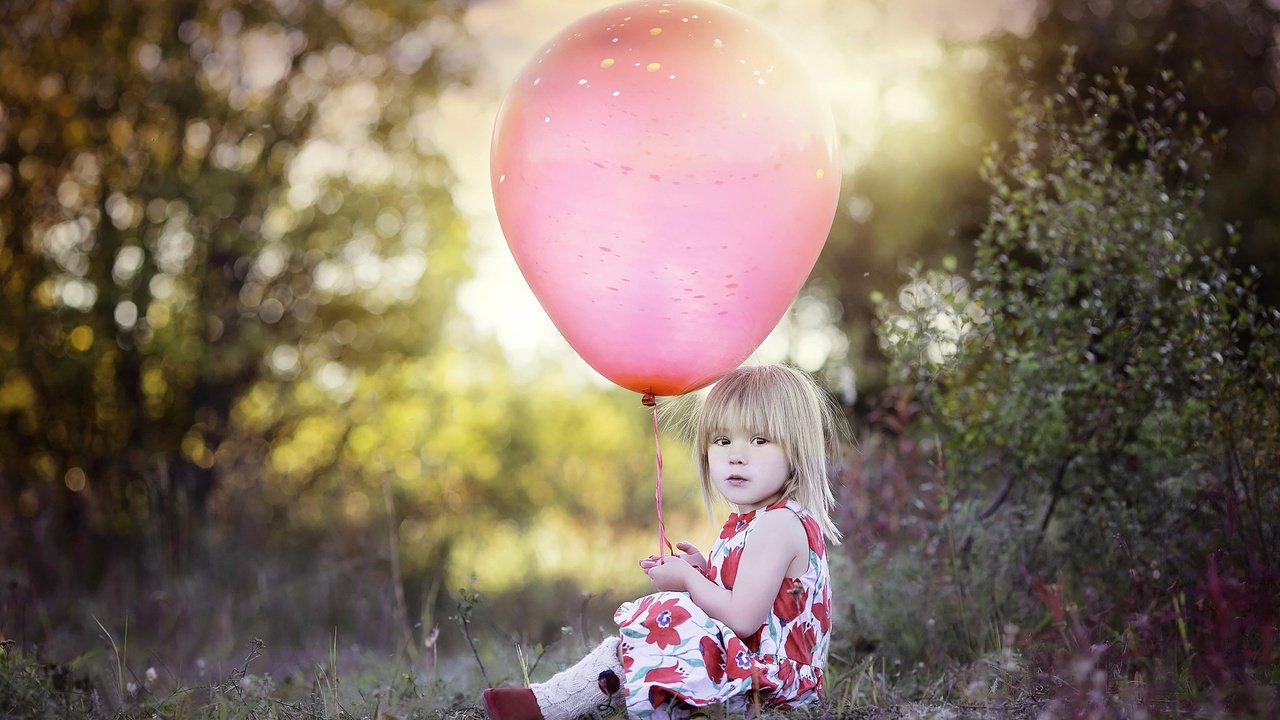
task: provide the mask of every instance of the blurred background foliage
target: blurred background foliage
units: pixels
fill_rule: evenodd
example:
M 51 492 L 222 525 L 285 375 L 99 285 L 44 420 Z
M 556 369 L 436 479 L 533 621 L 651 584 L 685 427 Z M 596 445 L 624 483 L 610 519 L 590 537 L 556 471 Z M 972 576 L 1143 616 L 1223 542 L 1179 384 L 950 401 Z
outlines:
M 457 291 L 473 274 L 468 225 L 453 196 L 458 182 L 433 129 L 442 93 L 468 83 L 477 63 L 464 1 L 302 0 L 36 0 L 0 10 L 0 633 L 58 660 L 105 651 L 95 616 L 191 678 L 256 636 L 267 639 L 280 666 L 304 665 L 334 641 L 380 654 L 465 649 L 449 620 L 472 614 L 496 642 L 549 643 L 606 626 L 615 600 L 645 590 L 631 563 L 653 551 L 653 437 L 636 397 L 586 380 L 549 358 L 516 364 L 457 307 Z M 816 371 L 843 402 L 861 440 L 840 477 L 847 542 L 837 565 L 848 598 L 831 687 L 855 694 L 865 681 L 974 701 L 1032 664 L 1045 674 L 1023 686 L 1090 688 L 1157 676 L 1185 677 L 1188 687 L 1248 687 L 1215 699 L 1260 708 L 1255 685 L 1275 670 L 1276 605 L 1257 589 L 1275 586 L 1277 429 L 1274 310 L 1280 303 L 1277 8 L 1264 0 L 1041 2 L 1030 32 L 951 41 L 919 84 L 937 114 L 884 124 L 869 156 L 849 171 L 831 238 L 784 331 L 782 357 Z M 712 538 L 680 433 L 665 434 L 667 523 L 671 537 Z M 1051 108 L 1072 86 L 1108 111 L 1109 126 L 1077 125 Z M 1121 129 L 1150 117 L 1165 144 L 1141 146 Z M 1111 107 L 1122 86 L 1156 102 L 1152 109 Z M 1154 334 L 1129 310 L 1141 306 L 1166 329 Z M 896 662 L 896 674 L 871 676 L 876 656 Z M 1073 216 L 1072 199 L 1091 202 L 1093 217 Z M 1037 249 L 1032 233 L 1064 244 Z

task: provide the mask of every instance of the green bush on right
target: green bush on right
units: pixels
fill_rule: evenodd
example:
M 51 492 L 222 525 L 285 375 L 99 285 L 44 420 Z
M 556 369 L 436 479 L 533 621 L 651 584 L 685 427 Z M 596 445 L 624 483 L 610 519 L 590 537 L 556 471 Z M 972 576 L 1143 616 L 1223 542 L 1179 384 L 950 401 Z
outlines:
M 880 302 L 878 332 L 895 383 L 908 389 L 922 410 L 917 435 L 938 438 L 946 511 L 930 530 L 956 547 L 945 568 L 948 581 L 975 592 L 968 624 L 996 628 L 987 641 L 951 648 L 948 654 L 976 656 L 999 649 L 1003 627 L 1020 629 L 1019 647 L 1044 669 L 1084 653 L 1107 667 L 1112 679 L 1154 688 L 1174 676 L 1188 676 L 1197 699 L 1245 710 L 1275 706 L 1275 691 L 1265 689 L 1280 659 L 1274 640 L 1280 602 L 1268 589 L 1280 586 L 1280 326 L 1280 312 L 1256 301 L 1257 269 L 1235 269 L 1230 262 L 1238 234 L 1210 226 L 1202 212 L 1214 139 L 1206 118 L 1187 112 L 1179 80 L 1166 71 L 1140 89 L 1120 69 L 1111 77 L 1085 77 L 1075 69 L 1069 50 L 1054 90 L 1021 92 L 1011 114 L 1014 130 L 1008 146 L 991 150 L 982 172 L 992 191 L 988 217 L 966 276 L 916 267 L 895 301 Z

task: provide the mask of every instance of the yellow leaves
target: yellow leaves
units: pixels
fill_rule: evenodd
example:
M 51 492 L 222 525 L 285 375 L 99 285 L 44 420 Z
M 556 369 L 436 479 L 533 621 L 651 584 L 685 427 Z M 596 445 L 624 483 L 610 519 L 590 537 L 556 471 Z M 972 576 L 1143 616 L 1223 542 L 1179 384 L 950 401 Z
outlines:
M 126 150 L 132 142 L 134 136 L 133 125 L 128 118 L 122 115 L 115 115 L 108 123 L 108 137 L 117 150 L 122 151 Z
M 184 456 L 200 468 L 210 469 L 214 463 L 214 454 L 199 431 L 193 428 L 184 437 L 181 443 L 181 449 Z
M 421 460 L 415 455 L 406 453 L 398 456 L 394 462 L 394 472 L 399 479 L 406 482 L 416 481 L 422 477 L 423 466 Z
M 356 457 L 370 457 L 378 445 L 381 439 L 378 433 L 371 425 L 360 425 L 352 430 L 349 436 L 347 449 L 349 454 Z
M 262 383 L 255 386 L 242 396 L 236 405 L 232 413 L 233 423 L 249 434 L 257 434 L 265 430 L 273 420 L 274 412 L 278 411 L 281 400 L 277 388 L 273 385 Z
M 157 363 L 152 363 L 142 371 L 141 384 L 148 412 L 153 417 L 158 417 L 162 414 L 165 395 L 168 390 L 168 383 L 162 368 Z
M 349 492 L 344 496 L 342 504 L 342 512 L 348 523 L 355 525 L 362 525 L 368 521 L 372 504 L 367 493 L 361 490 L 354 490 Z
M 16 410 L 28 410 L 33 408 L 36 398 L 35 390 L 27 376 L 18 370 L 10 370 L 0 383 L 0 412 L 12 412 Z
M 68 336 L 68 343 L 75 351 L 84 352 L 88 350 L 92 347 L 94 340 L 94 334 L 92 328 L 87 325 L 78 325 Z
M 496 594 L 532 582 L 572 579 L 585 588 L 608 589 L 623 594 L 645 591 L 649 584 L 635 564 L 638 559 L 656 552 L 655 540 L 650 533 L 635 529 L 622 531 L 589 517 L 580 517 L 552 509 L 537 515 L 533 523 L 524 527 L 510 521 L 498 522 L 456 534 L 450 587 L 464 586 L 471 575 L 477 577 L 477 590 Z
M 634 395 L 567 381 L 550 368 L 531 383 L 513 375 L 496 347 L 474 345 L 463 348 L 442 347 L 426 358 L 390 359 L 375 373 L 353 372 L 351 402 L 339 404 L 304 378 L 286 385 L 262 385 L 251 390 L 237 406 L 237 424 L 261 434 L 274 416 L 304 415 L 304 420 L 283 427 L 272 439 L 263 490 L 269 502 L 286 508 L 291 522 L 313 527 L 378 525 L 387 522 L 381 496 L 383 479 L 392 485 L 402 556 L 409 569 L 434 562 L 441 543 L 452 547 L 458 584 L 474 572 L 489 589 L 507 588 L 523 582 L 572 578 L 591 589 L 618 588 L 644 582 L 632 559 L 655 552 L 653 504 L 654 450 L 650 415 Z M 669 528 L 701 523 L 703 515 L 687 447 L 664 437 L 666 517 Z
M 340 441 L 344 429 L 340 416 L 324 415 L 304 418 L 289 437 L 280 439 L 274 444 L 271 456 L 271 466 L 277 472 L 288 475 L 312 473 L 329 463 L 340 448 Z

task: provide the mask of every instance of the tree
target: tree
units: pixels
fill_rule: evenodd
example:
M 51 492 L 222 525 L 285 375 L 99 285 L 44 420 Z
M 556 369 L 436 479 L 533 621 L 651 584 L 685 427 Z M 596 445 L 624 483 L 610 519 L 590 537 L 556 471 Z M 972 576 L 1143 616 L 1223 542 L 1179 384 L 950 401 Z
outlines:
M 463 229 L 449 196 L 450 174 L 423 124 L 437 89 L 461 78 L 459 6 L 450 3 L 167 1 L 8 4 L 0 13 L 0 383 L 0 516 L 13 531 L 8 564 L 41 586 L 56 584 L 68 571 L 93 585 L 108 568 L 104 560 L 120 550 L 154 570 L 183 561 L 209 494 L 249 447 L 233 440 L 233 407 L 255 384 L 313 376 L 340 392 L 347 368 L 380 364 L 434 348 L 452 306 L 452 288 L 465 274 Z M 266 428 L 267 438 L 302 420 L 281 405 Z M 133 553 L 145 544 L 170 553 Z
M 863 398 L 874 398 L 885 385 L 884 358 L 876 347 L 871 328 L 875 313 L 870 294 L 895 295 L 902 270 L 916 261 L 933 267 L 952 256 L 961 270 L 971 267 L 973 242 L 981 232 L 990 190 L 976 171 L 988 143 L 1007 140 L 1014 129 L 1005 113 L 1005 86 L 1031 83 L 1045 88 L 1055 82 L 1065 46 L 1075 47 L 1075 66 L 1088 76 L 1130 68 L 1129 81 L 1139 88 L 1158 83 L 1160 68 L 1197 80 L 1182 88 L 1188 112 L 1204 112 L 1227 135 L 1210 159 L 1213 178 L 1201 207 L 1217 246 L 1228 242 L 1222 229 L 1229 221 L 1239 230 L 1238 249 L 1227 261 L 1240 271 L 1256 266 L 1263 280 L 1255 292 L 1266 306 L 1280 307 L 1280 230 L 1272 210 L 1280 201 L 1276 141 L 1280 112 L 1275 35 L 1280 12 L 1263 0 L 1230 3 L 1104 2 L 1066 1 L 1041 4 L 1040 17 L 1029 35 L 1007 34 L 976 42 L 946 43 L 942 61 L 922 79 L 930 100 L 940 111 L 933 121 L 887 126 L 873 153 L 848 179 L 832 235 L 814 273 L 815 284 L 837 301 L 842 327 L 851 340 L 849 362 L 857 369 Z
M 1258 276 L 1233 269 L 1204 214 L 1212 143 L 1203 119 L 1186 114 L 1180 84 L 1167 72 L 1156 84 L 1137 90 L 1125 76 L 1087 78 L 1070 63 L 1070 53 L 1054 91 L 1023 93 L 1015 110 L 1012 148 L 991 156 L 983 172 L 992 189 L 989 218 L 976 245 L 971 281 L 939 271 L 917 271 L 894 305 L 883 305 L 882 338 L 891 355 L 895 379 L 913 388 L 942 439 L 947 474 L 963 510 L 951 516 L 973 542 L 972 571 L 976 577 L 1063 576 L 1071 587 L 1088 588 L 1110 623 L 1135 568 L 1156 568 L 1167 581 L 1159 592 L 1212 593 L 1228 565 L 1246 587 L 1264 587 L 1277 576 L 1274 559 L 1280 537 L 1273 510 L 1280 502 L 1280 315 L 1257 300 Z M 1259 624 L 1232 636 L 1234 662 L 1271 663 L 1275 653 L 1240 651 L 1261 642 Z M 1211 619 L 1197 627 L 1198 662 L 1216 662 L 1223 657 Z M 1274 598 L 1234 597 L 1236 617 L 1274 618 Z M 1221 609 L 1220 596 L 1204 602 L 1206 616 Z

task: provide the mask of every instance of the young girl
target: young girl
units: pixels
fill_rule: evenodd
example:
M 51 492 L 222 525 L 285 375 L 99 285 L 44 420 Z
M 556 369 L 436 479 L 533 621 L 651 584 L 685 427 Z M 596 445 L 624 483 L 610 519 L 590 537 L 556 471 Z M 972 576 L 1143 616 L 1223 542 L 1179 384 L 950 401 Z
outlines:
M 712 388 L 698 417 L 695 445 L 704 500 L 710 513 L 713 490 L 734 507 L 707 557 L 688 542 L 677 543 L 682 554 L 639 561 L 659 592 L 619 606 L 614 618 L 620 629 L 575 666 L 532 688 L 486 690 L 483 697 L 494 720 L 571 720 L 609 715 L 623 707 L 632 718 L 686 718 L 697 708 L 722 703 L 729 711 L 744 711 L 755 705 L 790 709 L 815 702 L 821 697 L 831 625 L 831 596 L 824 538 L 838 544 L 839 534 L 831 519 L 835 499 L 827 482 L 827 453 L 837 426 L 835 412 L 821 389 L 803 372 L 784 366 L 739 367 Z

